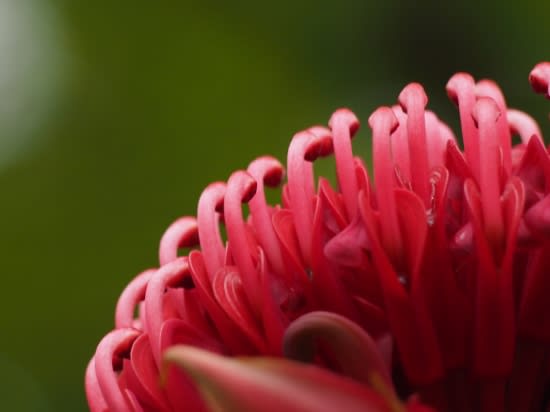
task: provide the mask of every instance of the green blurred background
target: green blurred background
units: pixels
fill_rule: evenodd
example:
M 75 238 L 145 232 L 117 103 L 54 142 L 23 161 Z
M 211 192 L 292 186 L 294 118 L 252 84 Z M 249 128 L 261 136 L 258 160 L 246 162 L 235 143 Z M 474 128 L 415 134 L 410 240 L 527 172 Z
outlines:
M 334 109 L 343 105 L 353 108 L 363 121 L 364 129 L 354 145 L 360 154 L 368 151 L 367 117 L 378 104 L 392 104 L 407 81 L 422 81 L 430 97 L 430 105 L 456 129 L 458 119 L 443 90 L 449 76 L 460 69 L 470 71 L 477 77 L 492 77 L 501 84 L 511 105 L 531 112 L 549 135 L 547 116 L 550 105 L 530 92 L 526 74 L 537 61 L 550 58 L 550 1 L 525 0 L 521 8 L 510 8 L 506 2 L 462 1 L 458 4 L 435 1 L 321 1 L 280 0 L 276 2 L 238 1 L 151 1 L 0 0 L 0 231 L 1 269 L 0 410 L 5 411 L 86 411 L 83 387 L 83 371 L 100 338 L 112 327 L 115 300 L 124 286 L 139 270 L 156 265 L 157 243 L 166 225 L 181 215 L 195 213 L 196 202 L 203 187 L 213 180 L 225 180 L 232 170 L 245 167 L 254 157 L 269 152 L 283 160 L 291 134 L 314 123 L 325 123 Z

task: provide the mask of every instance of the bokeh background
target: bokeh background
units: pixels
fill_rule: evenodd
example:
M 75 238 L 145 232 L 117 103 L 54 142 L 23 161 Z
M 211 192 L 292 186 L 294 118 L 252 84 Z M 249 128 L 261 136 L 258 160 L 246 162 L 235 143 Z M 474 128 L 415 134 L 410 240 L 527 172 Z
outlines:
M 325 123 L 335 108 L 348 105 L 362 118 L 364 128 L 354 143 L 357 151 L 367 156 L 369 135 L 365 120 L 377 105 L 394 103 L 401 88 L 409 81 L 422 81 L 430 97 L 430 105 L 457 130 L 458 118 L 443 89 L 450 74 L 460 70 L 499 81 L 511 105 L 533 113 L 549 136 L 548 103 L 531 93 L 526 76 L 536 61 L 550 58 L 550 1 L 525 0 L 520 7 L 501 1 L 398 1 L 338 0 L 219 1 L 0 0 L 0 408 L 4 411 L 85 411 L 82 373 L 100 338 L 112 327 L 114 306 L 118 295 L 133 274 L 155 265 L 158 241 L 165 227 L 180 215 L 193 214 L 202 188 L 212 181 L 226 179 L 232 170 L 245 167 L 252 158 L 268 152 L 284 160 L 292 133 L 315 123 Z

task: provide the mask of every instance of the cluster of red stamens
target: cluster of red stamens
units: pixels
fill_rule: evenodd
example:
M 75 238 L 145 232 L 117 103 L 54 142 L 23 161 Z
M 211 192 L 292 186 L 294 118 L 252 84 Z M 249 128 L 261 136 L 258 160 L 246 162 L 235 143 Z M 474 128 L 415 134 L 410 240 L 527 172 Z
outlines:
M 290 144 L 280 205 L 268 205 L 264 188 L 278 186 L 284 178 L 284 168 L 274 157 L 259 157 L 245 170 L 234 172 L 227 181 L 210 184 L 199 198 L 197 217 L 182 217 L 170 226 L 160 241 L 159 268 L 147 270 L 131 281 L 118 300 L 115 328 L 101 341 L 86 373 L 86 390 L 91 411 L 202 411 L 221 389 L 230 356 L 290 357 L 322 367 L 303 374 L 320 383 L 340 378 L 343 392 L 330 399 L 353 399 L 350 378 L 374 394 L 369 403 L 358 395 L 358 410 L 369 405 L 379 411 L 426 410 L 419 402 L 440 411 L 540 411 L 550 384 L 550 217 L 550 157 L 536 122 L 522 111 L 509 109 L 497 84 L 459 72 L 449 80 L 446 91 L 459 110 L 464 150 L 460 150 L 451 129 L 426 108 L 428 100 L 421 85 L 412 82 L 401 91 L 398 106 L 378 108 L 368 119 L 372 130 L 373 178 L 369 176 L 362 159 L 352 154 L 352 139 L 360 125 L 352 112 L 342 108 L 332 115 L 328 128 L 316 126 L 295 134 Z M 164 352 L 177 345 L 193 346 L 224 357 L 215 362 L 200 352 L 183 355 L 186 371 L 164 364 Z M 335 190 L 326 178 L 314 179 L 313 161 L 334 154 L 338 186 Z M 221 384 L 206 397 L 198 388 L 194 361 L 215 376 L 218 361 Z M 550 97 L 550 63 L 539 63 L 529 77 L 534 90 Z M 259 394 L 290 397 L 275 387 L 257 389 Z M 512 135 L 519 135 L 522 143 L 512 146 Z M 192 249 L 186 256 L 177 257 L 181 248 Z M 290 363 L 288 368 L 301 375 L 300 367 Z M 405 406 L 396 400 L 413 396 Z M 178 347 L 168 358 L 179 359 Z M 243 204 L 248 204 L 249 215 L 244 217 Z M 164 369 L 164 384 L 158 378 Z

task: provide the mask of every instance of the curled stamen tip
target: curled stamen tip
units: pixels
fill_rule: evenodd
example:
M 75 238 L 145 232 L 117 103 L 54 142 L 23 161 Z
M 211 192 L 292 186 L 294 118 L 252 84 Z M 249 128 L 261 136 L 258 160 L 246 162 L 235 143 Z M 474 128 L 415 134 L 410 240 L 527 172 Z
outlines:
M 492 80 L 488 79 L 481 79 L 475 86 L 475 94 L 477 98 L 485 97 L 489 97 L 493 98 L 499 107 L 503 109 L 506 107 L 505 99 L 503 94 L 497 83 Z
M 176 243 L 175 246 L 179 248 L 196 246 L 198 242 L 198 225 L 195 217 L 185 216 L 175 221 L 167 228 L 162 237 L 160 242 L 161 246 L 165 243 Z
M 479 81 L 478 81 L 475 86 L 476 93 L 480 95 L 481 96 L 489 94 L 487 92 L 495 90 L 495 89 L 499 90 L 497 83 L 492 80 L 488 79 L 483 79 Z
M 398 100 L 401 107 L 404 112 L 407 113 L 408 107 L 412 105 L 416 105 L 418 104 L 425 108 L 428 102 L 428 98 L 423 87 L 418 83 L 411 83 L 404 87 L 404 88 L 399 95 Z
M 390 107 L 383 106 L 376 109 L 371 115 L 368 120 L 368 124 L 373 130 L 378 127 L 389 128 L 390 134 L 394 132 L 398 128 L 399 124 L 394 112 Z
M 251 162 L 247 170 L 249 174 L 258 180 L 262 180 L 264 184 L 270 187 L 275 187 L 280 184 L 284 176 L 284 168 L 279 160 L 271 156 L 262 156 Z
M 330 130 L 327 128 L 323 126 L 313 126 L 309 128 L 308 127 L 307 131 L 312 134 L 316 137 L 323 140 L 327 139 L 331 139 L 332 135 Z
M 116 369 L 120 368 L 119 363 L 124 356 L 128 355 L 134 342 L 141 333 L 140 331 L 132 328 L 120 328 L 112 331 L 102 339 L 97 348 L 95 356 L 96 362 L 96 370 L 99 376 L 105 371 L 106 368 L 98 367 L 98 364 L 107 368 L 111 372 L 113 368 Z
M 354 113 L 350 109 L 344 108 L 340 108 L 333 113 L 329 121 L 329 125 L 331 129 L 334 128 L 337 122 L 342 122 L 348 126 L 352 137 L 357 131 L 359 129 L 360 123 L 358 119 Z
M 312 137 L 306 148 L 304 155 L 304 159 L 311 162 L 315 161 L 318 157 L 324 157 L 332 154 L 333 150 L 332 135 L 329 129 L 321 126 L 315 126 L 307 129 L 306 133 L 309 133 Z
M 459 72 L 452 76 L 447 83 L 446 88 L 447 94 L 451 101 L 456 105 L 458 105 L 458 96 L 461 90 L 467 87 L 473 87 L 475 82 L 473 77 L 467 73 Z
M 215 211 L 219 213 L 223 213 L 224 199 L 226 188 L 226 184 L 223 182 L 215 182 L 208 185 L 203 191 L 199 199 L 199 212 L 207 206 L 205 205 L 214 203 L 215 207 Z
M 475 104 L 472 110 L 472 116 L 477 128 L 479 123 L 483 120 L 487 121 L 496 122 L 500 116 L 501 113 L 496 102 L 492 98 L 488 97 L 480 97 Z
M 520 135 L 524 144 L 527 144 L 532 137 L 535 136 L 541 140 L 542 135 L 539 126 L 535 120 L 525 113 L 518 110 L 512 109 L 508 109 L 506 113 L 507 118 L 507 122 L 512 133 Z
M 250 174 L 242 170 L 240 170 L 233 173 L 230 177 L 228 181 L 228 192 L 229 188 L 236 189 L 240 195 L 241 201 L 246 204 L 254 195 L 256 192 L 257 185 L 256 181 Z
M 308 160 L 314 159 L 318 156 L 316 152 L 319 149 L 315 141 L 319 139 L 312 133 L 308 130 L 304 130 L 297 133 L 295 133 L 291 141 L 288 151 L 288 160 L 287 164 L 290 163 L 291 158 L 301 161 L 302 157 Z
M 529 81 L 533 89 L 536 93 L 545 94 L 546 98 L 550 99 L 550 62 L 541 62 L 536 65 L 532 70 L 529 75 Z

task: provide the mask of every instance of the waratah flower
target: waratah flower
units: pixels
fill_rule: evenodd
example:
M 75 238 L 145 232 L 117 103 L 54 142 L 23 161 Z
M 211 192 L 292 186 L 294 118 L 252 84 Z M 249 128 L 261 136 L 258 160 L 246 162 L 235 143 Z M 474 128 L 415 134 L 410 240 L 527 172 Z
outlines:
M 123 291 L 116 308 L 115 329 L 103 338 L 86 371 L 86 393 L 91 411 L 411 411 L 539 411 L 548 406 L 550 374 L 550 157 L 536 122 L 524 112 L 508 108 L 497 84 L 458 72 L 447 84 L 448 95 L 458 107 L 464 150 L 460 149 L 451 129 L 426 107 L 428 100 L 421 85 L 412 82 L 399 94 L 399 105 L 377 109 L 368 120 L 372 133 L 373 169 L 371 178 L 361 158 L 352 155 L 352 140 L 360 124 L 349 109 L 336 110 L 327 127 L 316 126 L 295 134 L 290 144 L 280 205 L 267 205 L 265 189 L 283 182 L 283 166 L 273 157 L 261 157 L 223 182 L 208 185 L 199 199 L 197 217 L 182 217 L 170 226 L 160 241 L 159 267 L 139 274 Z M 314 160 L 331 154 L 336 158 L 337 189 L 323 177 L 314 182 Z M 540 63 L 530 74 L 531 87 L 550 98 L 550 63 Z M 512 146 L 512 135 L 519 135 L 520 143 Z M 180 257 L 181 248 L 191 251 Z

